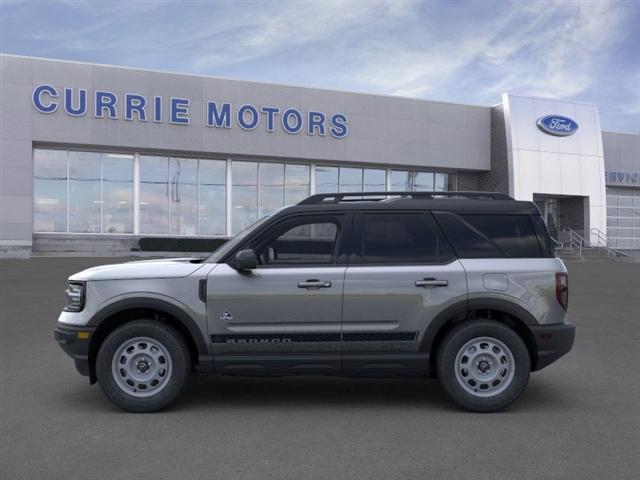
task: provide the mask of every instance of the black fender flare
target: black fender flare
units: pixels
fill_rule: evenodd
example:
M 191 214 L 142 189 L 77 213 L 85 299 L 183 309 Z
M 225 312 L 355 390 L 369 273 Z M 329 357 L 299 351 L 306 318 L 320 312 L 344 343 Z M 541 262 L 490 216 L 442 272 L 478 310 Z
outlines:
M 422 339 L 420 346 L 420 351 L 427 352 L 431 352 L 432 345 L 442 327 L 453 317 L 475 310 L 496 310 L 504 312 L 517 319 L 527 326 L 534 326 L 539 324 L 533 315 L 528 311 L 516 303 L 507 300 L 495 298 L 480 298 L 460 301 L 449 306 L 440 312 L 429 324 Z
M 196 347 L 198 358 L 200 363 L 205 362 L 211 357 L 209 350 L 202 333 L 196 322 L 191 315 L 182 308 L 166 300 L 147 297 L 148 298 L 135 297 L 118 300 L 106 306 L 96 313 L 88 322 L 88 326 L 99 327 L 104 320 L 124 311 L 138 309 L 149 309 L 163 311 L 175 318 L 189 333 Z

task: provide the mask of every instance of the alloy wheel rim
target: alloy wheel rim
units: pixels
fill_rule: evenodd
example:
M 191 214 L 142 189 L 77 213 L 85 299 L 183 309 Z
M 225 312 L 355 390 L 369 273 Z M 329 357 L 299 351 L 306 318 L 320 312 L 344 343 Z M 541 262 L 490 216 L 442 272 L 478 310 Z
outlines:
M 494 337 L 476 337 L 465 343 L 459 350 L 455 359 L 455 374 L 458 384 L 468 393 L 474 396 L 484 398 L 496 396 L 505 391 L 513 381 L 515 370 L 515 360 L 512 352 L 504 343 Z
M 140 398 L 148 397 L 157 394 L 167 386 L 172 370 L 172 361 L 165 346 L 157 340 L 147 337 L 136 337 L 123 342 L 118 348 L 112 359 L 112 375 L 119 388 L 129 395 Z

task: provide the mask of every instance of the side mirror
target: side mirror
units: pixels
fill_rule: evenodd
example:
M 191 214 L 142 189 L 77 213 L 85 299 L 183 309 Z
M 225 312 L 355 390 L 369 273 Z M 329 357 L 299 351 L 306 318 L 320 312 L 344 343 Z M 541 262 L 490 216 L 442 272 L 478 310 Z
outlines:
M 258 260 L 256 255 L 253 249 L 246 249 L 240 251 L 236 253 L 234 260 L 234 268 L 238 270 L 250 270 L 255 269 L 258 265 Z

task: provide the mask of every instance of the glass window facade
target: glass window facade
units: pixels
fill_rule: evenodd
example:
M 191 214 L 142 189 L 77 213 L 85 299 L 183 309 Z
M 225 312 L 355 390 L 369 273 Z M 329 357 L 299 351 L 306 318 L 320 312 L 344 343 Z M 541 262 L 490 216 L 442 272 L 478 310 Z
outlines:
M 34 150 L 34 230 L 41 232 L 67 232 L 67 198 L 68 176 L 67 151 L 59 150 Z
M 198 172 L 198 227 L 200 235 L 226 235 L 226 161 L 220 160 L 200 160 Z
M 140 233 L 145 234 L 168 234 L 169 186 L 168 157 L 145 156 L 141 156 L 139 161 L 140 189 L 139 211 L 140 213 Z
M 390 183 L 392 190 L 454 190 L 455 174 L 439 172 L 392 170 L 374 167 L 366 168 L 242 160 L 227 160 L 139 154 L 108 153 L 36 148 L 34 152 L 34 231 L 38 233 L 61 232 L 73 233 L 190 236 L 229 236 L 237 234 L 260 218 L 283 206 L 295 204 L 313 193 L 385 191 Z
M 133 233 L 133 155 L 111 154 L 102 154 L 102 232 L 116 234 Z
M 232 224 L 231 233 L 234 235 L 242 231 L 255 222 L 258 218 L 258 162 L 253 162 L 237 161 L 232 163 Z
M 315 193 L 383 191 L 387 190 L 387 170 L 382 169 L 322 166 L 315 166 Z M 450 191 L 455 190 L 455 174 L 441 172 L 394 170 L 390 171 L 389 176 L 390 190 L 395 191 Z
M 607 238 L 608 246 L 612 248 L 627 249 L 640 249 L 640 189 L 636 188 L 622 187 L 606 187 L 607 199 Z

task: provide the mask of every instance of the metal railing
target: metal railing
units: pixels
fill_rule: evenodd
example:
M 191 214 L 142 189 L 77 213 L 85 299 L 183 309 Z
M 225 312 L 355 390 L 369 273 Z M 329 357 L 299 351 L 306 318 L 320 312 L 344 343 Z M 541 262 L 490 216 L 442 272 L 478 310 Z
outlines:
M 600 251 L 606 254 L 609 259 L 612 259 L 621 256 L 628 256 L 628 255 L 618 250 L 608 247 L 606 234 L 599 229 L 594 227 L 590 230 L 591 238 L 596 238 L 595 242 L 586 239 L 577 232 L 569 227 L 563 228 L 562 233 L 566 241 L 560 242 L 561 248 L 567 248 L 573 251 L 576 251 L 579 259 L 583 259 L 583 253 L 586 248 Z
M 590 245 L 605 252 L 609 258 L 614 258 L 620 256 L 628 256 L 627 254 L 618 250 L 610 248 L 608 245 L 607 235 L 596 227 L 590 229 L 591 236 L 596 238 L 595 244 Z
M 579 234 L 574 230 L 566 226 L 561 232 L 566 236 L 568 245 L 566 247 L 564 240 L 561 244 L 562 248 L 568 248 L 573 251 L 573 250 L 577 250 L 579 259 L 582 259 L 582 251 L 584 247 L 588 245 L 588 242 Z

